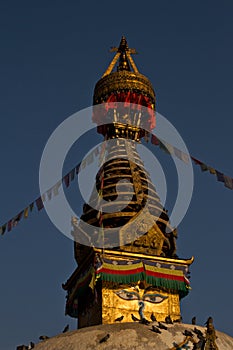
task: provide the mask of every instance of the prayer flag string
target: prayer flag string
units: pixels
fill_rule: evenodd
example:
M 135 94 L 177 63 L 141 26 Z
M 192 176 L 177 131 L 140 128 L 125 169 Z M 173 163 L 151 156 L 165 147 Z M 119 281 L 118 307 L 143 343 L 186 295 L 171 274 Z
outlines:
M 44 207 L 44 202 L 47 200 L 51 200 L 53 196 L 59 195 L 59 189 L 63 182 L 67 189 L 75 178 L 75 177 L 79 172 L 94 161 L 95 157 L 99 156 L 99 166 L 102 162 L 105 157 L 106 146 L 106 142 L 102 146 L 98 146 L 86 157 L 77 165 L 70 171 L 60 180 L 43 194 L 30 204 L 27 206 L 11 219 L 4 224 L 0 226 L 0 234 L 3 235 L 7 232 L 9 232 L 15 227 L 16 227 L 22 218 L 27 219 L 30 214 L 34 209 L 36 207 L 40 212 Z M 229 189 L 233 190 L 233 178 L 230 177 L 192 156 L 190 156 L 179 149 L 168 143 L 160 139 L 155 135 L 151 133 L 147 133 L 146 141 L 148 142 L 150 139 L 151 144 L 157 146 L 161 149 L 168 154 L 176 157 L 187 164 L 191 158 L 195 165 L 199 165 L 202 172 L 208 172 L 213 175 L 215 175 L 218 181 L 224 183 L 225 187 Z M 101 191 L 103 190 L 101 185 Z M 100 221 L 103 219 L 100 217 Z

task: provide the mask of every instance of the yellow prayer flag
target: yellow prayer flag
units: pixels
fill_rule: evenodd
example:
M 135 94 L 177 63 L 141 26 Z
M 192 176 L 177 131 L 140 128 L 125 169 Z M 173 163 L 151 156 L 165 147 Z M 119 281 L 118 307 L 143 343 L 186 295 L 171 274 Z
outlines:
M 27 218 L 29 213 L 29 208 L 28 207 L 24 209 L 24 218 Z
M 213 168 L 212 167 L 208 167 L 209 172 L 212 174 L 216 174 L 216 170 Z

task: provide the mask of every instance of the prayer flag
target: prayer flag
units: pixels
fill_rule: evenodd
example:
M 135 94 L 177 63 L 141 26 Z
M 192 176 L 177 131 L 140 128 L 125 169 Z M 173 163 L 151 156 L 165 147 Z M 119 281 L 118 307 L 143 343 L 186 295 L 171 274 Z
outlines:
M 64 184 L 65 182 L 66 187 L 69 187 L 70 183 L 70 173 L 66 174 L 63 178 Z
M 96 157 L 99 153 L 99 146 L 97 146 L 94 150 L 94 154 Z
M 94 158 L 93 157 L 93 152 L 92 152 L 86 157 L 87 165 L 88 165 L 92 163 Z
M 155 145 L 159 145 L 160 143 L 160 142 L 157 137 L 153 134 L 151 136 L 151 143 Z
M 174 153 L 178 159 L 179 158 L 181 161 L 182 159 L 182 154 L 181 150 L 177 149 L 179 148 L 174 147 Z
M 59 180 L 53 187 L 52 189 L 53 191 L 54 196 L 58 195 L 59 191 L 59 187 L 61 186 L 61 180 Z
M 24 218 L 27 218 L 29 213 L 29 209 L 27 206 L 24 210 Z
M 82 167 L 83 170 L 86 166 L 86 159 L 85 157 L 81 163 Z
M 212 167 L 208 167 L 209 172 L 212 174 L 216 174 L 216 170 L 213 168 Z
M 13 219 L 9 220 L 7 224 L 7 228 L 8 232 L 10 232 L 12 228 L 12 220 Z
M 29 206 L 31 212 L 33 210 L 34 206 L 34 202 L 32 202 Z
M 181 152 L 181 157 L 184 162 L 187 163 L 189 162 L 189 155 L 183 152 Z
M 48 201 L 49 200 L 51 200 L 52 196 L 52 188 L 50 188 L 47 192 Z
M 81 163 L 80 163 L 76 166 L 75 171 L 76 169 L 76 174 L 80 173 L 79 172 Z
M 36 203 L 38 210 L 39 211 L 44 208 L 44 205 L 41 197 L 40 196 L 37 200 L 36 198 Z
M 5 224 L 1 226 L 0 229 L 0 234 L 3 235 L 4 235 L 4 232 L 5 234 L 7 224 Z
M 190 158 L 196 163 L 194 164 L 200 165 L 203 163 L 197 159 L 193 157 Z
M 220 172 L 216 170 L 216 172 L 217 180 L 221 182 L 224 182 L 224 177 L 223 173 Z
M 203 172 L 208 170 L 207 164 L 206 166 L 204 163 L 201 163 L 200 165 L 201 169 Z
M 233 189 L 233 179 L 228 176 L 224 175 L 223 174 L 224 178 L 224 182 L 225 186 L 226 187 L 230 189 Z
M 166 147 L 168 151 L 170 154 L 174 154 L 174 147 L 171 145 L 166 143 Z
M 73 181 L 75 176 L 75 168 L 73 168 L 70 173 L 70 180 Z

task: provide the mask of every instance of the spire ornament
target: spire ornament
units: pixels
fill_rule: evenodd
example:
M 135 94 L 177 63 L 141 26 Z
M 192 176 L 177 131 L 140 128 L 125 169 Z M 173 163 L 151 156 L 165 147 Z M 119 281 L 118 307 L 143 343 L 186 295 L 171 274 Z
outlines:
M 134 73 L 138 73 L 138 70 L 132 58 L 131 54 L 137 54 L 136 50 L 134 49 L 130 49 L 128 46 L 126 38 L 123 35 L 119 46 L 120 47 L 112 47 L 109 52 L 116 52 L 116 54 L 111 62 L 109 66 L 103 75 L 102 78 L 110 74 L 113 70 L 118 60 L 119 60 L 119 64 L 117 68 L 117 71 L 131 71 L 130 66 L 130 64 Z

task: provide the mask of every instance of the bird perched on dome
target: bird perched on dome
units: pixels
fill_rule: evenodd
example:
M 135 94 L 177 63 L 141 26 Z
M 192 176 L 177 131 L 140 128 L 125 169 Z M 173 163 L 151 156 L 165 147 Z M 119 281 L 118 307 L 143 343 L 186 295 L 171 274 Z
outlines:
M 107 334 L 106 336 L 100 339 L 99 343 L 101 343 L 105 342 L 109 339 L 110 335 L 111 334 Z
M 150 317 L 152 321 L 152 322 L 156 322 L 157 320 L 153 312 L 152 312 Z
M 68 332 L 69 328 L 69 324 L 67 324 L 63 330 L 62 333 L 64 333 Z
M 160 322 L 158 322 L 158 327 L 161 329 L 167 330 L 167 327 Z
M 137 321 L 139 322 L 140 320 L 132 314 L 131 313 L 131 317 L 134 322 L 138 322 Z
M 159 328 L 155 327 L 157 326 L 152 325 L 152 331 L 156 333 L 161 334 L 162 333 Z
M 169 314 L 167 317 L 166 315 L 165 322 L 167 324 L 173 324 L 172 320 Z
M 117 322 L 121 322 L 124 318 L 123 314 L 122 316 L 115 319 L 114 321 Z

